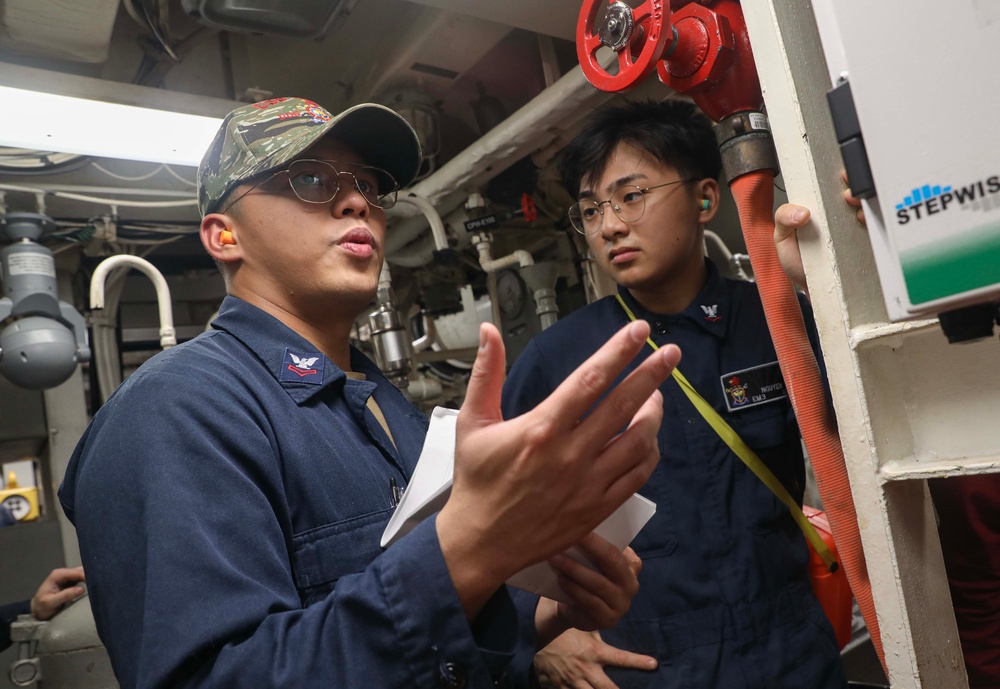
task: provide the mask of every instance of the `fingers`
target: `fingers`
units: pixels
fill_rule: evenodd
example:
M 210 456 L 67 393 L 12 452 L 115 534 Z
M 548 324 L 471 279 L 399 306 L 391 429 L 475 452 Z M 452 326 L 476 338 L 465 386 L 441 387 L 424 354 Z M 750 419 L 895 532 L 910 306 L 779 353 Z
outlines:
M 846 170 L 841 170 L 841 180 L 847 188 L 844 195 L 850 205 L 860 207 L 861 203 L 860 200 L 854 197 L 850 190 L 850 183 L 847 175 Z
M 625 425 L 630 424 L 628 431 L 635 435 L 634 427 L 641 426 L 640 432 L 648 432 L 649 420 L 655 420 L 657 429 L 662 415 L 662 399 L 658 396 L 655 404 L 650 405 L 650 397 L 670 375 L 681 359 L 681 350 L 675 345 L 666 345 L 653 353 L 644 361 L 623 381 L 612 390 L 597 408 L 593 410 L 576 432 L 582 448 L 601 447 Z M 636 421 L 644 418 L 647 422 L 640 425 Z M 641 331 L 648 334 L 648 325 Z M 593 405 L 592 400 L 586 407 Z
M 855 197 L 851 191 L 846 171 L 842 171 L 841 175 L 842 181 L 849 187 L 842 193 L 847 204 L 857 209 L 856 214 L 856 218 L 862 225 L 866 225 L 866 220 L 861 200 Z
M 580 419 L 594 404 L 607 389 L 617 376 L 642 348 L 649 333 L 649 325 L 643 321 L 636 321 L 625 326 L 560 384 L 552 394 L 535 409 L 552 416 L 560 428 L 573 429 Z M 645 398 L 657 387 L 657 383 L 629 410 L 623 408 L 618 415 L 619 421 L 612 431 L 624 426 Z
M 494 325 L 484 323 L 480 325 L 480 339 L 479 348 L 469 381 L 465 398 L 457 423 L 461 426 L 470 425 L 477 426 L 488 425 L 502 420 L 500 409 L 501 392 L 504 377 L 505 359 L 505 351 L 501 336 Z
M 73 586 L 61 590 L 48 596 L 46 602 L 49 606 L 57 608 L 71 601 L 84 593 L 84 589 L 79 586 Z
M 58 568 L 51 571 L 46 581 L 55 585 L 61 588 L 69 584 L 85 581 L 85 577 L 83 567 L 77 567 L 73 568 Z
M 627 429 L 605 445 L 598 458 L 608 473 L 605 494 L 606 504 L 616 506 L 624 502 L 646 482 L 659 461 L 657 434 L 661 424 L 663 413 L 662 393 L 655 389 L 634 416 Z M 589 417 L 585 426 L 591 422 Z
M 612 665 L 617 667 L 649 671 L 657 668 L 659 664 L 656 658 L 649 656 L 630 652 L 604 644 L 606 649 L 603 656 L 603 664 L 608 665 Z
M 579 653 L 586 655 L 587 659 L 601 666 L 610 666 L 649 671 L 657 668 L 659 664 L 655 657 L 626 651 L 605 643 L 597 632 L 592 632 L 585 635 L 587 642 L 585 648 L 579 649 Z M 579 638 L 584 638 L 584 636 L 570 631 Z
M 630 547 L 623 551 L 618 549 L 610 542 L 596 533 L 592 531 L 577 544 L 580 549 L 590 562 L 604 575 L 616 581 L 633 578 L 641 568 L 641 561 Z
M 83 586 L 70 586 L 62 588 L 49 581 L 51 574 L 30 602 L 30 609 L 33 616 L 40 621 L 45 621 L 50 619 L 67 603 L 84 594 Z
M 593 569 L 565 555 L 560 555 L 551 559 L 550 563 L 560 575 L 559 585 L 573 600 L 574 622 L 584 621 L 588 628 L 604 628 L 612 626 L 628 611 L 631 600 L 639 588 L 637 574 L 642 565 L 633 551 L 623 552 L 595 533 L 591 533 L 578 544 L 579 549 L 591 564 Z
M 547 647 L 535 655 L 535 666 L 538 672 L 541 686 L 577 689 L 618 689 L 605 672 L 605 666 L 616 666 L 650 671 L 659 667 L 655 658 L 626 652 L 606 644 L 596 632 L 586 633 L 575 630 L 570 630 L 557 638 Z
M 589 640 L 589 635 L 579 634 L 584 640 L 582 644 L 574 638 L 559 639 L 556 643 L 565 647 L 557 650 L 546 649 L 536 654 L 534 663 L 538 673 L 539 685 L 547 689 L 619 689 L 608 677 L 601 664 L 587 653 L 592 644 Z M 566 635 L 577 633 L 571 632 Z
M 861 224 L 866 225 L 866 220 L 864 211 L 862 207 L 861 200 L 854 197 L 849 188 L 842 193 L 847 204 L 857 209 L 855 214 L 857 219 Z
M 567 593 L 580 593 L 584 596 L 572 595 L 574 601 L 592 603 L 600 602 L 599 608 L 613 608 L 619 611 L 619 615 L 627 611 L 630 599 L 638 590 L 638 580 L 622 553 L 606 542 L 604 547 L 593 549 L 583 548 L 581 543 L 581 548 L 589 561 L 594 565 L 595 570 L 564 554 L 557 555 L 550 559 L 550 563 L 557 571 L 566 584 L 574 586 L 574 592 L 567 591 Z
M 626 547 L 623 554 L 630 568 L 636 576 L 641 572 L 642 566 L 642 561 L 631 547 Z

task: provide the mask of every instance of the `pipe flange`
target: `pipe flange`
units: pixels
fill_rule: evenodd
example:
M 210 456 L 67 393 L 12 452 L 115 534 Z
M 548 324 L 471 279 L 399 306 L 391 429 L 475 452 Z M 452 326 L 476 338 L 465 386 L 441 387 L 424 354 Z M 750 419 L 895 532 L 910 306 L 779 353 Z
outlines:
M 767 170 L 780 171 L 767 117 L 763 113 L 754 111 L 745 111 L 734 114 L 719 121 L 715 128 L 715 132 L 723 163 L 723 171 L 728 183 L 745 174 L 759 170 Z

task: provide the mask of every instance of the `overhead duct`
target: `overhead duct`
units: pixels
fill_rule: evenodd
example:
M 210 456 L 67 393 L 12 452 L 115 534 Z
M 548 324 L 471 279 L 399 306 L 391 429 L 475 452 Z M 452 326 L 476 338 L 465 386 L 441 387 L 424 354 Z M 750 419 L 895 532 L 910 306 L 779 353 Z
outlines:
M 4 0 L 0 5 L 0 49 L 14 54 L 52 58 L 92 63 L 101 63 L 107 61 L 112 32 L 120 0 L 74 0 L 70 3 L 63 0 Z

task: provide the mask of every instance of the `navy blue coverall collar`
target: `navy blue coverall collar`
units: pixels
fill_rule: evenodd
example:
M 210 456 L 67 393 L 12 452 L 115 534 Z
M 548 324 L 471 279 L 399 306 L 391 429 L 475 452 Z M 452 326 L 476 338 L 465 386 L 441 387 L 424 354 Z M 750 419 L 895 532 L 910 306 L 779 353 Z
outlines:
M 256 355 L 294 401 L 301 406 L 332 383 L 346 381 L 346 373 L 307 340 L 273 316 L 234 296 L 227 296 L 220 307 L 218 316 L 212 321 L 212 328 L 226 331 L 241 342 Z M 369 377 L 378 372 L 370 360 L 352 346 L 350 352 L 352 369 Z M 377 386 L 375 382 L 354 380 L 347 388 L 360 397 L 361 405 L 370 396 Z M 270 321 L 267 325 L 262 325 L 261 318 Z
M 633 297 L 627 288 L 619 285 L 618 292 L 637 318 L 649 322 L 655 338 L 658 324 L 668 325 L 681 319 L 692 321 L 719 340 L 725 339 L 728 333 L 729 323 L 733 320 L 730 316 L 731 297 L 726 281 L 714 263 L 706 259 L 707 278 L 704 286 L 692 302 L 681 312 L 674 314 L 662 314 L 647 310 Z

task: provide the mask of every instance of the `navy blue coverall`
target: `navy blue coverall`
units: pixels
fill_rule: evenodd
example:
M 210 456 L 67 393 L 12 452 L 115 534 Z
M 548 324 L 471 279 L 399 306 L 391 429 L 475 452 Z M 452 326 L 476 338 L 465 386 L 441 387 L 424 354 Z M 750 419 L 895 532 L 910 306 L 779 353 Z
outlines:
M 661 460 L 641 493 L 658 504 L 655 515 L 631 544 L 643 561 L 639 591 L 629 611 L 616 628 L 601 633 L 607 644 L 657 657 L 661 664 L 655 673 L 608 668 L 607 673 L 621 688 L 644 687 L 691 689 L 832 689 L 846 686 L 834 633 L 811 589 L 807 574 L 808 546 L 789 511 L 720 439 L 672 378 L 660 387 L 664 400 L 664 419 L 658 435 Z M 637 318 L 648 320 L 656 345 L 675 343 L 682 349 L 681 372 L 759 456 L 800 503 L 804 492 L 804 461 L 797 426 L 784 389 L 757 288 L 752 283 L 725 279 L 708 261 L 708 281 L 696 299 L 680 314 L 666 315 L 645 311 L 623 287 L 618 290 Z M 569 315 L 536 337 L 516 361 L 504 386 L 503 409 L 506 419 L 532 409 L 629 320 L 614 297 L 607 297 Z M 809 306 L 801 300 L 814 351 L 819 347 Z M 623 378 L 653 351 L 648 345 L 623 374 Z
M 391 480 L 404 487 L 419 457 L 428 421 L 359 351 L 351 350 L 351 367 L 368 379 L 354 381 L 303 338 L 266 313 L 238 299 L 227 296 L 210 332 L 155 356 L 127 380 L 95 416 L 73 456 L 59 494 L 65 510 L 77 528 L 96 623 L 122 688 L 335 688 L 490 687 L 502 675 L 518 644 L 518 616 L 506 588 L 496 593 L 472 625 L 467 621 L 448 573 L 431 518 L 383 553 L 378 540 L 393 510 Z M 373 394 L 387 421 L 395 446 L 365 404 Z

